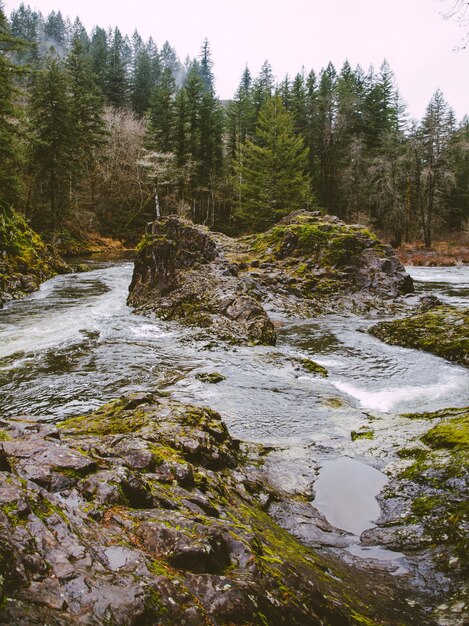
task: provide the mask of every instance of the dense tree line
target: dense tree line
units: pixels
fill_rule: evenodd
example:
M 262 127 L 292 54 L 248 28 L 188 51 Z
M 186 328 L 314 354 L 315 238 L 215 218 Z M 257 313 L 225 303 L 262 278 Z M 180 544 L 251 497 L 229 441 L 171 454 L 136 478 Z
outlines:
M 60 233 L 65 228 L 78 231 L 97 230 L 115 236 L 135 236 L 155 214 L 177 212 L 226 230 L 260 230 L 297 207 L 320 207 L 349 221 L 365 221 L 386 232 L 395 244 L 420 237 L 429 246 L 436 231 L 467 231 L 469 218 L 469 119 L 458 122 L 440 90 L 432 96 L 422 121 L 409 123 L 390 68 L 385 61 L 379 70 L 352 68 L 347 61 L 339 71 L 331 63 L 319 72 L 301 72 L 278 83 L 267 60 L 254 79 L 246 66 L 232 101 L 222 103 L 216 94 L 209 43 L 204 40 L 198 58 L 181 61 L 168 41 L 159 48 L 152 39 L 145 42 L 136 31 L 130 39 L 117 29 L 95 27 L 89 35 L 78 18 L 73 23 L 55 11 L 46 17 L 22 4 L 8 19 L 0 8 L 0 201 L 19 207 L 39 230 Z

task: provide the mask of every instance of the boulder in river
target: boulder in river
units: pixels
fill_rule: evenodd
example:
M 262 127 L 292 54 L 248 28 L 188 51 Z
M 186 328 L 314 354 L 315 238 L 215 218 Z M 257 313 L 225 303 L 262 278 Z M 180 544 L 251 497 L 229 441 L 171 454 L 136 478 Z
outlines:
M 345 224 L 335 217 L 298 210 L 265 233 L 234 240 L 173 215 L 155 222 L 138 247 L 128 303 L 141 311 L 154 311 L 161 317 L 179 320 L 188 325 L 210 329 L 210 334 L 229 341 L 274 344 L 277 337 L 270 317 L 279 314 L 309 315 L 340 310 L 357 311 L 389 307 L 397 296 L 413 291 L 412 281 L 390 247 L 383 244 L 365 227 Z

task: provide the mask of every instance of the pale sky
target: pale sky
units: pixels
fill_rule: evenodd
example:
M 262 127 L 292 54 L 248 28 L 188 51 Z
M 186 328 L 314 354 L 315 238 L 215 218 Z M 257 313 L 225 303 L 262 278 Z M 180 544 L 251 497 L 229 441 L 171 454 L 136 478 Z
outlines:
M 208 38 L 212 53 L 218 95 L 225 100 L 233 96 L 246 63 L 255 77 L 265 59 L 269 60 L 279 81 L 288 73 L 292 78 L 304 65 L 306 71 L 313 69 L 317 72 L 331 60 L 338 71 L 347 58 L 353 67 L 358 63 L 366 70 L 372 63 L 377 71 L 383 60 L 388 60 L 411 116 L 420 119 L 433 93 L 439 87 L 460 120 L 469 110 L 469 89 L 468 84 L 469 50 L 454 51 L 464 34 L 455 21 L 444 21 L 441 14 L 451 4 L 451 0 L 284 0 L 130 0 L 33 0 L 27 4 L 46 15 L 54 9 L 73 19 L 78 15 L 89 32 L 94 25 L 118 27 L 123 34 L 131 35 L 136 28 L 145 40 L 151 35 L 159 47 L 168 39 L 181 58 L 198 56 L 203 38 Z M 6 15 L 19 6 L 20 1 L 4 0 Z

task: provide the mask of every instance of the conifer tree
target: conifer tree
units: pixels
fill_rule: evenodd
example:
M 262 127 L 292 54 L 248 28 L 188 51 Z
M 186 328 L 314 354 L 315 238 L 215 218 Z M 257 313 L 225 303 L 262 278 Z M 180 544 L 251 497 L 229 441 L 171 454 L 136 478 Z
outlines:
M 126 43 L 119 30 L 116 27 L 113 32 L 112 41 L 108 53 L 108 58 L 106 78 L 106 96 L 109 104 L 117 108 L 123 107 L 127 103 L 128 89 L 128 79 L 126 66 L 128 53 L 126 49 Z
M 81 35 L 77 34 L 72 41 L 71 49 L 66 62 L 70 128 L 69 135 L 70 158 L 73 165 L 71 173 L 71 193 L 78 191 L 75 187 L 79 185 L 84 175 L 92 169 L 95 151 L 103 142 L 105 138 L 105 127 L 103 117 L 103 104 L 102 97 L 97 88 L 92 75 L 90 58 L 84 52 Z
M 67 95 L 67 85 L 66 74 L 60 66 L 58 58 L 56 54 L 51 53 L 46 60 L 46 69 L 37 74 L 33 88 L 31 104 L 31 131 L 33 140 L 32 155 L 32 164 L 35 172 L 39 199 L 44 201 L 50 229 L 55 230 L 61 226 L 68 211 L 70 203 L 70 183 L 72 148 L 72 141 L 70 131 L 70 114 L 69 101 Z
M 252 138 L 255 134 L 256 118 L 255 106 L 252 97 L 252 80 L 250 72 L 247 66 L 243 72 L 240 83 L 236 92 L 234 99 L 229 102 L 226 119 L 227 123 L 229 156 L 232 160 L 238 152 L 241 146 L 248 138 Z
M 174 101 L 176 89 L 175 82 L 171 69 L 169 67 L 165 67 L 162 74 L 161 80 L 155 88 L 151 98 L 150 117 L 149 144 L 160 152 L 172 152 L 174 145 L 174 129 L 175 125 L 174 112 Z
M 285 109 L 280 98 L 276 96 L 265 102 L 260 112 L 255 141 L 247 141 L 240 151 L 235 163 L 234 185 L 237 196 L 237 217 L 244 226 L 254 230 L 263 230 L 291 211 L 308 206 L 312 199 L 310 179 L 307 173 L 308 153 L 302 138 L 294 134 L 292 117 Z
M 12 53 L 21 49 L 21 43 L 10 33 L 5 15 L 0 4 L 0 202 L 12 202 L 15 198 L 19 183 L 17 175 L 18 157 L 17 126 L 16 121 L 18 113 L 14 105 L 14 96 L 15 90 L 13 80 L 15 69 L 9 59 Z

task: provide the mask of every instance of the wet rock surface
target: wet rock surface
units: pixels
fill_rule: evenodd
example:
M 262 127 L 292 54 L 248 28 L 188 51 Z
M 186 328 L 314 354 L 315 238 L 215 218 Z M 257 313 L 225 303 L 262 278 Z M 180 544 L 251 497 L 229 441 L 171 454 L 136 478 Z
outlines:
M 422 299 L 414 314 L 403 319 L 381 322 L 368 329 L 370 333 L 385 342 L 394 345 L 424 350 L 453 362 L 469 367 L 469 309 L 442 305 L 440 301 L 432 295 Z
M 349 568 L 332 557 L 321 556 L 302 545 L 274 522 L 262 508 L 276 502 L 277 514 L 290 516 L 289 508 L 297 509 L 319 525 L 324 536 L 331 530 L 326 521 L 297 501 L 287 500 L 266 483 L 250 452 L 229 434 L 219 415 L 210 410 L 182 404 L 164 396 L 139 395 L 120 399 L 87 416 L 68 419 L 58 427 L 23 417 L 1 421 L 0 464 L 0 624 L 112 624 L 116 625 L 185 624 L 432 624 L 430 618 L 409 605 L 411 592 L 381 572 L 367 573 Z
M 210 329 L 211 334 L 227 341 L 273 344 L 277 338 L 271 318 L 280 314 L 309 316 L 316 313 L 340 310 L 362 312 L 372 308 L 389 309 L 397 296 L 411 292 L 413 287 L 412 281 L 390 247 L 382 244 L 374 235 L 361 226 L 347 225 L 334 217 L 299 210 L 265 233 L 234 240 L 173 216 L 154 223 L 150 231 L 139 244 L 128 303 L 143 312 L 154 311 L 161 317 L 179 320 L 188 325 Z
M 360 539 L 364 545 L 385 546 L 390 549 L 403 552 L 407 555 L 415 585 L 439 591 L 441 602 L 436 601 L 433 614 L 437 623 L 456 625 L 469 623 L 468 587 L 469 513 L 468 507 L 469 475 L 469 407 L 444 409 L 433 413 L 411 414 L 402 415 L 402 419 L 419 420 L 439 421 L 423 435 L 398 452 L 402 461 L 391 474 L 391 479 L 379 497 L 381 516 L 377 527 L 364 532 Z

